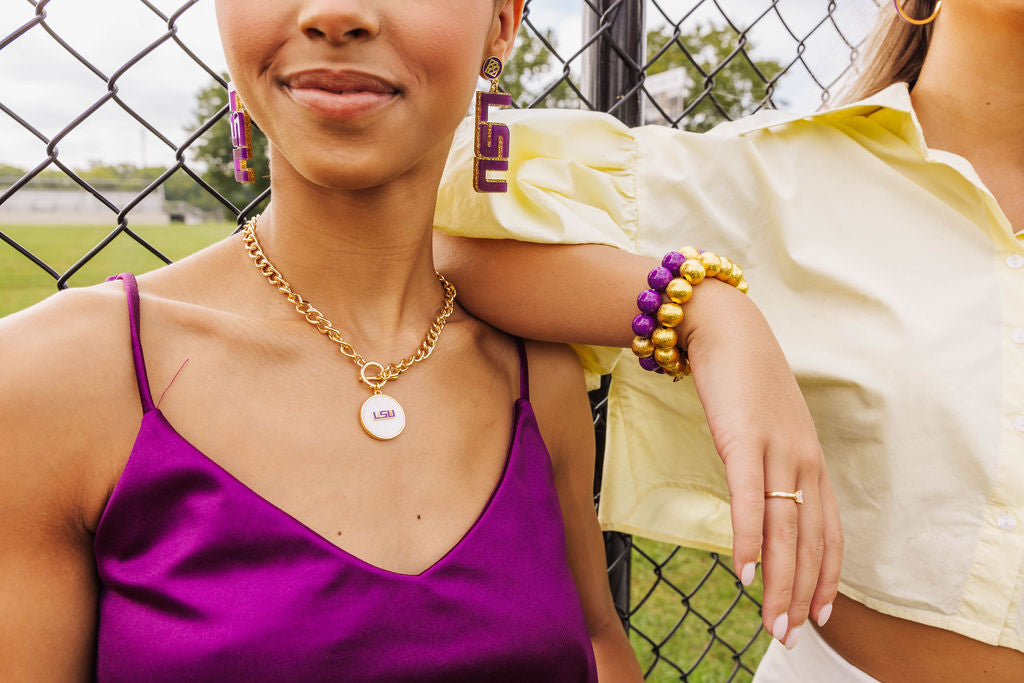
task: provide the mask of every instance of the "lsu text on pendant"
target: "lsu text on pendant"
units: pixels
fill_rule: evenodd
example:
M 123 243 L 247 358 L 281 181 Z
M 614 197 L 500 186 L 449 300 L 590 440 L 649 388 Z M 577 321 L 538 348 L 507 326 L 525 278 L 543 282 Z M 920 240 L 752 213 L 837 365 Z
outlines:
M 366 399 L 361 407 L 360 414 L 361 423 L 365 431 L 374 438 L 380 440 L 390 440 L 401 434 L 405 427 L 406 420 L 403 408 L 394 398 L 383 394 L 376 394 Z

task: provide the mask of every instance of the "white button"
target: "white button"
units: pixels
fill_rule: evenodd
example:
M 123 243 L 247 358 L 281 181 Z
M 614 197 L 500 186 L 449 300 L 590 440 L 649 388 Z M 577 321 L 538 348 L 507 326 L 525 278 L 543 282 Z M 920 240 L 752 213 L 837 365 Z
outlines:
M 1017 524 L 1017 520 L 1013 514 L 1008 512 L 1000 514 L 997 518 L 997 524 L 1000 529 L 1006 531 L 1010 531 L 1014 530 Z
M 1014 421 L 1014 426 L 1017 431 L 1024 432 L 1024 415 L 1019 415 Z
M 1024 344 L 1024 328 L 1017 328 L 1012 332 L 1011 337 L 1014 342 L 1018 344 Z
M 1008 267 L 1012 269 L 1019 269 L 1024 266 L 1024 256 L 1019 254 L 1015 254 L 1008 257 L 1006 261 Z

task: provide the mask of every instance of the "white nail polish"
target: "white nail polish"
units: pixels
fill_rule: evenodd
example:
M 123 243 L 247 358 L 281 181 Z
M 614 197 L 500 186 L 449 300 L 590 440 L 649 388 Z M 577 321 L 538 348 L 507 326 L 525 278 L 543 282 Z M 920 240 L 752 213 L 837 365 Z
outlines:
M 816 620 L 819 627 L 823 627 L 827 622 L 831 615 L 833 607 L 833 603 L 828 603 L 820 609 Z
M 789 634 L 786 638 L 784 645 L 787 650 L 792 650 L 796 645 L 799 638 L 801 632 L 802 626 L 797 626 L 792 629 Z
M 773 624 L 772 631 L 773 637 L 783 643 L 788 630 L 788 614 L 784 613 L 777 617 Z
M 748 587 L 754 582 L 756 567 L 756 562 L 748 562 L 742 567 L 740 579 L 743 586 Z

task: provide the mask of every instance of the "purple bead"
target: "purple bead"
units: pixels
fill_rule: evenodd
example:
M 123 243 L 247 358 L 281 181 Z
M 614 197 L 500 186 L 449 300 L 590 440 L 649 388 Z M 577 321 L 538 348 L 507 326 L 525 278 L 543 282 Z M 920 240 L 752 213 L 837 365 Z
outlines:
M 638 359 L 640 365 L 644 370 L 651 371 L 655 371 L 661 367 L 657 363 L 653 357 L 645 357 Z
M 644 314 L 652 315 L 656 313 L 662 302 L 662 297 L 658 292 L 652 289 L 647 289 L 640 293 L 637 299 L 637 305 L 639 310 Z
M 650 316 L 640 314 L 635 317 L 632 323 L 632 330 L 636 335 L 644 337 L 649 337 L 657 327 L 658 323 L 656 319 Z
M 648 278 L 648 283 L 651 288 L 663 292 L 668 284 L 674 277 L 671 271 L 663 266 L 659 266 L 650 271 Z
M 658 374 L 666 374 L 666 372 L 663 368 L 659 366 L 655 371 Z
M 687 258 L 679 252 L 671 251 L 665 255 L 662 262 L 662 266 L 670 271 L 673 276 L 677 276 L 679 272 L 680 267 Z

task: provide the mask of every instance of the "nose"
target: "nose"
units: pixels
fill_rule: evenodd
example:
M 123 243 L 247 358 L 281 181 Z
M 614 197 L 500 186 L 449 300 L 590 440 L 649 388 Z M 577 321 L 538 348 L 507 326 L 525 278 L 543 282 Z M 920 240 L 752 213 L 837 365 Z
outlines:
M 299 15 L 298 21 L 300 30 L 308 37 L 314 40 L 324 40 L 329 43 L 342 44 L 375 36 L 379 33 L 381 20 L 377 2 L 370 0 L 313 0 L 305 3 Z

